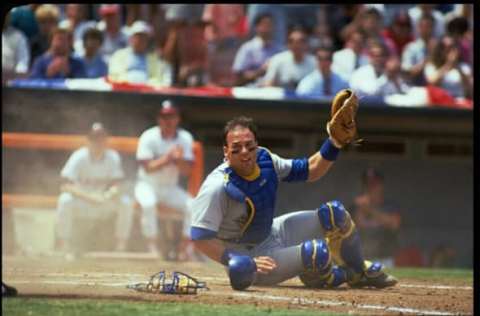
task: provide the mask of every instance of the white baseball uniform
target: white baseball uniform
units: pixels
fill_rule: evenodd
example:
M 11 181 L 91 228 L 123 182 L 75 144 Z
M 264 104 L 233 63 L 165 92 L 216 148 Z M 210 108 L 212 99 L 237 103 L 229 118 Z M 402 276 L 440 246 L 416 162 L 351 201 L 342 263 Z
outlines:
M 178 183 L 180 174 L 178 168 L 175 164 L 171 164 L 153 172 L 147 173 L 141 164 L 138 171 L 138 180 L 135 187 L 135 198 L 141 206 L 143 211 L 142 222 L 142 230 L 145 237 L 152 238 L 158 235 L 158 227 L 156 213 L 156 208 L 159 202 L 173 208 L 183 211 L 185 215 L 184 228 L 184 234 L 188 236 L 189 222 L 190 216 L 189 207 L 192 197 Z M 144 131 L 140 137 L 137 150 L 136 157 L 137 161 L 142 161 L 156 159 L 164 155 L 174 146 L 180 145 L 183 150 L 183 159 L 189 161 L 193 161 L 193 137 L 189 132 L 178 127 L 176 136 L 172 139 L 163 139 L 160 127 L 154 126 Z
M 69 192 L 64 192 L 59 195 L 57 213 L 58 233 L 61 238 L 67 241 L 71 240 L 74 217 L 80 217 L 96 219 L 102 219 L 107 218 L 116 212 L 117 213 L 116 234 L 116 238 L 125 240 L 129 237 L 132 224 L 133 209 L 131 200 L 126 194 L 117 199 L 113 199 L 101 204 L 97 204 L 75 196 Z M 121 180 L 124 176 L 124 172 L 122 168 L 120 155 L 115 150 L 107 149 L 100 160 L 92 160 L 88 147 L 82 147 L 72 153 L 61 172 L 61 177 L 67 179 L 72 182 L 81 189 L 90 192 L 104 192 L 112 181 Z

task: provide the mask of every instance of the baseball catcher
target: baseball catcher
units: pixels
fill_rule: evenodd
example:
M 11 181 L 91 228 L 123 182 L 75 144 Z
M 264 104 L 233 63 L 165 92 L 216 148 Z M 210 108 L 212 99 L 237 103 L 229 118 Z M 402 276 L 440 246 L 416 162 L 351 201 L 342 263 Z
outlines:
M 352 90 L 341 90 L 333 100 L 330 120 L 327 124 L 328 137 L 319 150 L 307 158 L 286 159 L 257 144 L 257 130 L 252 119 L 238 116 L 227 123 L 224 130 L 224 162 L 211 172 L 205 180 L 193 204 L 192 211 L 191 237 L 197 249 L 226 267 L 232 288 L 242 290 L 253 284 L 264 285 L 273 285 L 298 276 L 307 287 L 326 288 L 347 284 L 351 287 L 368 287 L 383 288 L 396 285 L 397 279 L 386 273 L 380 263 L 367 261 L 363 256 L 358 232 L 350 215 L 341 202 L 337 201 L 320 202 L 315 209 L 291 212 L 274 218 L 276 205 L 277 189 L 280 182 L 312 182 L 321 178 L 333 165 L 341 148 L 355 141 L 357 133 L 355 119 L 358 107 L 358 99 Z

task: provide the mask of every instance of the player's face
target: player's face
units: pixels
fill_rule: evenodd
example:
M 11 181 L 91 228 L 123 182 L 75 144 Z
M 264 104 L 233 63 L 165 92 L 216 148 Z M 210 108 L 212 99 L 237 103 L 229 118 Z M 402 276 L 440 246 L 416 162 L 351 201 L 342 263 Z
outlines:
M 227 134 L 226 140 L 227 144 L 224 148 L 224 157 L 228 162 L 230 167 L 238 174 L 242 176 L 250 176 L 254 171 L 256 160 L 256 156 L 257 142 L 254 135 L 249 128 L 238 126 Z
M 173 137 L 175 135 L 178 125 L 180 121 L 180 117 L 178 115 L 174 114 L 170 114 L 166 115 L 159 115 L 158 118 L 158 124 L 160 127 L 163 135 L 168 138 Z
M 106 148 L 107 144 L 107 138 L 105 137 L 97 137 L 99 138 L 89 139 L 88 144 L 89 150 L 92 155 L 97 158 L 102 156 Z

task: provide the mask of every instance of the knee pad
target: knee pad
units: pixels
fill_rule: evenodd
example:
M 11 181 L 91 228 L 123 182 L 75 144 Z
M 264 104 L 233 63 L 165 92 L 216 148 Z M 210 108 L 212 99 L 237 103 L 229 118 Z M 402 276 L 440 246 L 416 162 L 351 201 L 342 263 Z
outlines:
M 343 204 L 338 201 L 334 200 L 321 205 L 318 211 L 318 216 L 325 235 L 327 244 L 332 253 L 332 256 L 335 262 L 341 265 L 345 265 L 351 267 L 355 271 L 361 271 L 363 268 L 363 256 L 359 236 L 350 215 L 343 205 Z
M 327 273 L 331 267 L 331 259 L 330 252 L 327 245 L 325 241 L 320 239 L 315 239 L 311 240 L 307 240 L 301 244 L 301 253 L 302 261 L 304 269 L 310 271 L 314 271 L 322 273 Z
M 326 235 L 337 234 L 348 236 L 350 232 L 353 223 L 351 219 L 350 215 L 343 205 L 343 204 L 338 201 L 334 200 L 323 204 L 318 208 L 318 215 L 320 223 Z
M 238 255 L 231 258 L 228 263 L 228 271 L 231 287 L 236 290 L 244 290 L 254 283 L 255 280 L 257 267 L 255 261 L 251 257 L 243 255 Z
M 301 251 L 303 265 L 305 270 L 299 275 L 300 280 L 308 287 L 316 288 L 335 287 L 347 281 L 347 276 L 345 271 L 337 266 L 333 266 L 329 249 L 326 242 L 319 239 L 302 242 Z

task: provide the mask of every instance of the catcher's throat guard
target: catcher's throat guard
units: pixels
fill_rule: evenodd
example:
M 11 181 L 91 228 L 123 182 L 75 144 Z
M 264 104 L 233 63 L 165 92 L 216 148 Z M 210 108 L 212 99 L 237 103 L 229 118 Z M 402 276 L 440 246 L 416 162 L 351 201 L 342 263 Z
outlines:
M 176 271 L 173 272 L 170 279 L 167 279 L 165 271 L 161 271 L 151 276 L 149 281 L 146 283 L 139 283 L 128 285 L 127 284 L 127 288 L 136 290 L 140 292 L 154 293 L 161 294 L 197 294 L 198 289 L 208 289 L 205 282 L 200 281 L 195 278 L 188 275 L 184 273 Z

